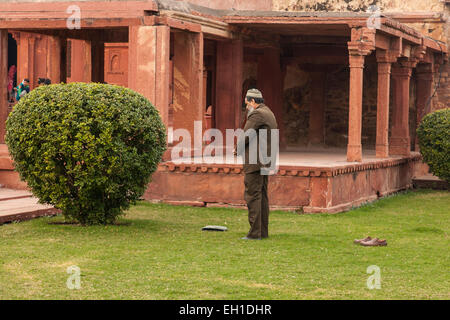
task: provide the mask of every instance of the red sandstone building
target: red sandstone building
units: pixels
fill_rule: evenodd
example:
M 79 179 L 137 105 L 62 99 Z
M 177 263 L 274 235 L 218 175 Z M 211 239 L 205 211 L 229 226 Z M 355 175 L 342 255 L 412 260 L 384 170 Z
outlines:
M 123 85 L 142 93 L 156 106 L 166 127 L 194 130 L 194 121 L 203 121 L 203 130 L 213 127 L 222 131 L 241 127 L 244 115 L 241 103 L 248 87 L 256 86 L 262 91 L 268 106 L 275 112 L 280 128 L 281 149 L 279 173 L 270 177 L 270 196 L 273 207 L 302 209 L 306 212 L 338 212 L 411 186 L 412 177 L 427 171 L 418 152 L 415 130 L 423 115 L 437 108 L 449 106 L 446 28 L 447 3 L 437 0 L 410 1 L 411 12 L 384 7 L 384 1 L 379 1 L 382 12 L 387 11 L 368 24 L 373 13 L 367 13 L 367 1 L 287 1 L 283 0 L 241 1 L 234 0 L 216 1 L 199 0 L 183 1 L 33 1 L 0 1 L 0 88 L 7 88 L 7 70 L 13 64 L 18 66 L 17 81 L 30 77 L 32 88 L 36 86 L 38 77 L 50 78 L 54 82 L 94 81 Z M 244 204 L 241 165 L 215 164 L 173 164 L 168 151 L 144 197 L 172 203 L 208 206 Z M 6 118 L 10 110 L 5 90 L 0 90 L 0 183 L 11 188 L 24 188 L 13 168 L 4 140 Z M 67 10 L 69 5 L 79 6 L 81 15 L 80 29 L 68 29 L 67 20 L 73 12 Z M 433 3 L 433 11 L 415 10 L 414 3 Z

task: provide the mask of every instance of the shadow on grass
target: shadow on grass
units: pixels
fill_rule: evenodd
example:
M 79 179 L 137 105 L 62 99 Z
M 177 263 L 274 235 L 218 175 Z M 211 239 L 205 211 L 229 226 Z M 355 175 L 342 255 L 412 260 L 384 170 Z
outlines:
M 328 244 L 332 242 L 336 242 L 334 235 L 325 235 L 321 234 L 313 235 L 295 234 L 291 233 L 278 233 L 269 236 L 267 240 L 271 240 L 284 242 L 286 241 L 290 242 L 294 242 L 298 244 Z
M 175 224 L 171 223 L 148 219 L 121 219 L 111 224 L 83 225 L 76 221 L 66 221 L 61 219 L 56 221 L 46 221 L 43 223 L 49 226 L 53 226 L 58 227 L 58 226 L 67 228 L 74 227 L 88 230 L 92 228 L 96 229 L 101 228 L 106 228 L 123 229 L 123 231 L 128 231 L 139 230 L 139 232 L 145 231 L 146 232 L 158 232 L 162 230 L 174 229 Z M 51 219 L 51 217 L 47 217 L 47 219 Z
M 81 223 L 74 221 L 49 221 L 51 222 L 47 222 L 47 224 L 52 225 L 67 225 L 78 226 L 82 226 L 86 227 L 91 225 L 82 225 Z M 107 224 L 103 225 L 102 224 L 94 225 L 95 226 L 128 226 L 132 225 L 132 222 L 130 221 L 118 221 L 111 224 Z
M 441 234 L 446 233 L 442 230 L 437 228 L 427 227 L 418 227 L 411 230 L 411 231 L 415 232 L 424 233 L 434 233 Z

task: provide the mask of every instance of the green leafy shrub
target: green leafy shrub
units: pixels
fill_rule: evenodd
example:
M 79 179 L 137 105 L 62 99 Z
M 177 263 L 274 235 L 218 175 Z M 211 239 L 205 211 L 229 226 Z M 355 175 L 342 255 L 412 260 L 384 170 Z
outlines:
M 450 109 L 446 108 L 429 114 L 424 117 L 418 128 L 417 133 L 419 141 L 419 147 L 425 163 L 428 164 L 432 173 L 442 179 L 450 183 Z
M 32 91 L 15 106 L 8 119 L 6 141 L 16 169 L 40 202 L 50 204 L 61 210 L 66 218 L 74 219 L 83 224 L 104 224 L 113 223 L 120 214 L 143 195 L 152 173 L 156 170 L 166 146 L 165 128 L 155 107 L 143 96 L 129 89 L 123 87 L 93 83 L 73 83 L 38 87 Z

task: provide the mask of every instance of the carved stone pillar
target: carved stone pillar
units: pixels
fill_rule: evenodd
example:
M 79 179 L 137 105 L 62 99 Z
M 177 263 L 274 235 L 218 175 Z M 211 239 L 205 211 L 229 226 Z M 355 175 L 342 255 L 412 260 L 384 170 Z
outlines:
M 356 161 L 361 162 L 362 158 L 361 129 L 362 131 L 362 108 L 363 86 L 363 72 L 365 57 L 367 55 L 374 49 L 375 37 L 375 33 L 373 30 L 362 28 L 352 28 L 352 41 L 348 42 L 349 56 L 350 76 L 349 109 L 349 123 L 348 136 L 347 157 L 347 161 L 352 162 Z
M 389 156 L 389 120 L 390 86 L 391 64 L 397 60 L 397 55 L 383 50 L 377 50 L 376 57 L 377 55 L 378 69 L 378 83 L 377 106 L 377 116 L 376 139 L 376 158 L 385 158 Z
M 416 69 L 416 106 L 417 110 L 416 125 L 418 126 L 423 118 L 430 109 L 431 100 L 433 83 L 433 68 L 432 64 L 419 64 Z M 415 151 L 419 151 L 418 139 L 416 134 L 415 145 Z
M 129 48 L 128 71 L 128 87 L 142 94 L 153 103 L 158 110 L 162 120 L 166 127 L 168 127 L 169 99 L 169 79 L 170 75 L 169 71 L 170 47 L 170 28 L 166 26 L 131 26 L 129 29 Z
M 240 125 L 240 115 L 242 103 L 243 46 L 243 40 L 234 40 L 232 41 L 221 41 L 217 42 L 216 71 L 216 94 L 215 122 L 216 128 L 222 131 L 225 137 L 225 129 L 237 129 Z
M 408 156 L 410 152 L 409 115 L 409 106 L 410 80 L 413 67 L 408 63 L 403 63 L 401 64 L 395 64 L 392 70 L 393 98 L 393 116 L 390 145 L 389 146 L 389 151 L 390 155 L 397 155 Z

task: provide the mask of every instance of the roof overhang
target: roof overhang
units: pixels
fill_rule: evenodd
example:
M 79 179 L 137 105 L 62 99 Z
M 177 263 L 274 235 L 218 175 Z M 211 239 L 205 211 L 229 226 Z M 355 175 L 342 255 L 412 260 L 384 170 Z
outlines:
M 27 30 L 37 32 L 41 30 L 67 30 L 67 20 L 75 13 L 70 10 L 70 6 L 77 6 L 80 10 L 81 15 L 80 24 L 81 30 L 71 30 L 70 33 L 82 32 L 87 29 L 106 29 L 127 27 L 133 25 L 167 25 L 174 29 L 185 30 L 193 32 L 201 32 L 206 35 L 227 39 L 244 36 L 252 33 L 263 37 L 272 36 L 330 36 L 351 38 L 353 28 L 367 28 L 371 15 L 367 13 L 339 12 L 296 12 L 274 11 L 246 11 L 216 10 L 178 1 L 168 0 L 143 0 L 141 1 L 78 1 L 72 2 L 9 3 L 3 4 L 0 13 L 0 29 L 6 29 Z M 445 43 L 426 37 L 414 29 L 387 16 L 381 15 L 377 27 L 374 31 L 375 37 L 374 42 L 376 47 L 386 49 L 392 39 L 401 39 L 402 43 L 413 46 L 423 46 L 434 52 L 442 52 L 447 53 L 448 49 Z

